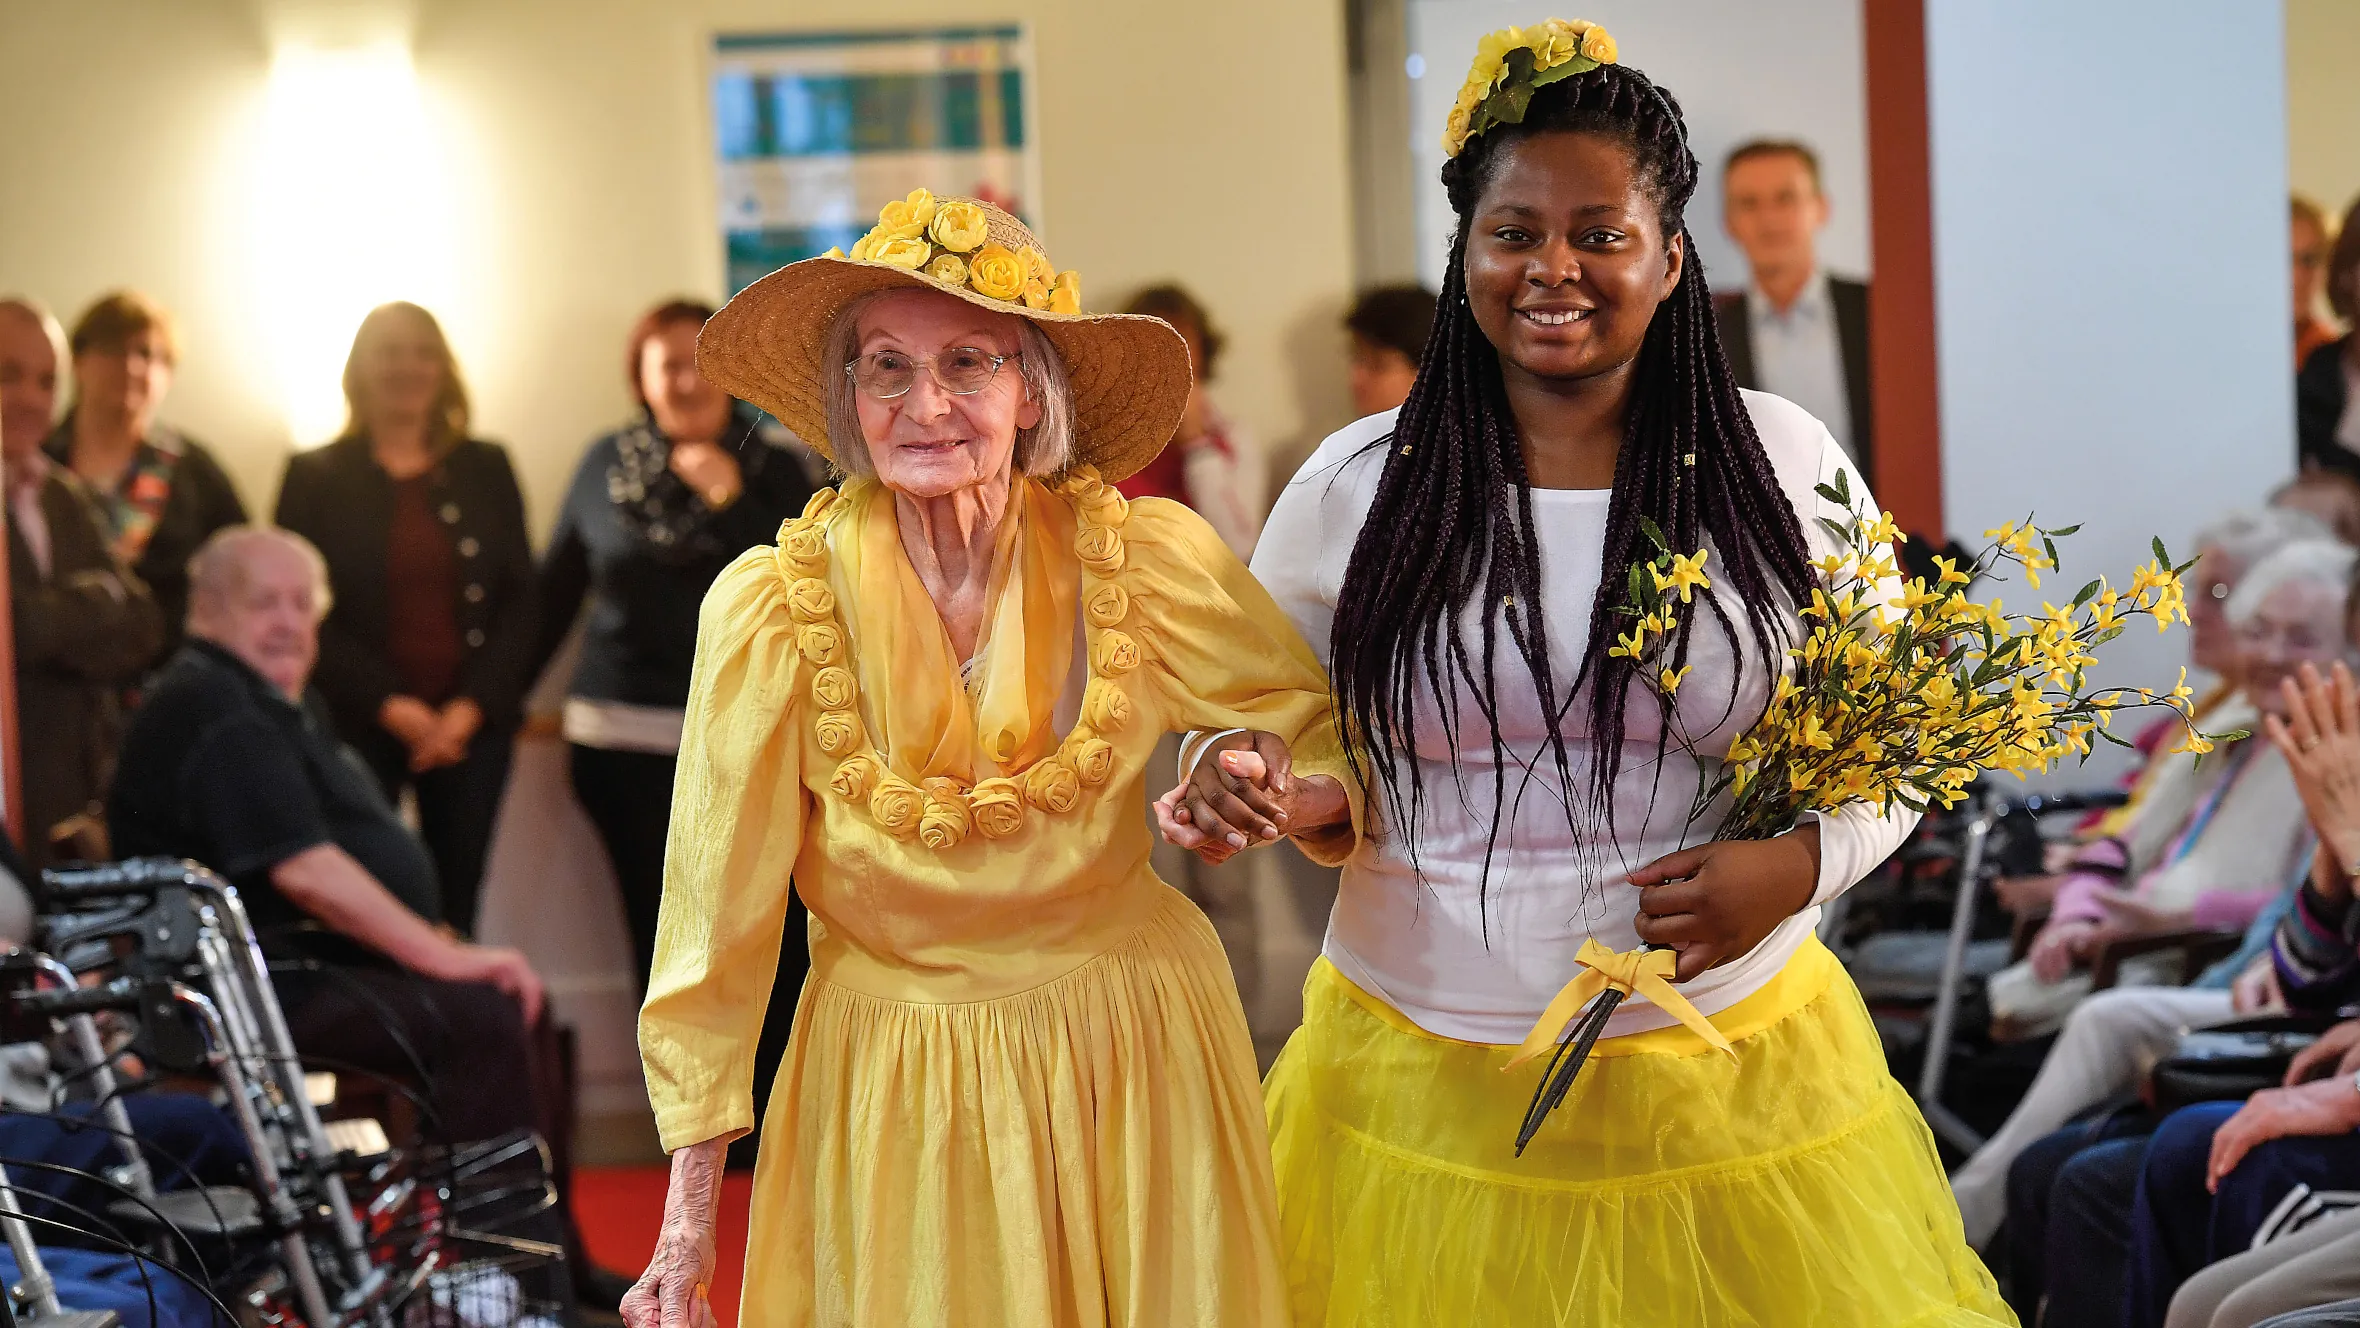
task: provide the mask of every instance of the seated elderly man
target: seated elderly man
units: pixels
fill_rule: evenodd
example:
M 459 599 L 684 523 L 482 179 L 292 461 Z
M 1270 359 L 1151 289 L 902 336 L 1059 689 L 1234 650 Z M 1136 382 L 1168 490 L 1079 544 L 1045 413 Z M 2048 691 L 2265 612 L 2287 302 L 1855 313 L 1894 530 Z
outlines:
M 324 561 L 308 541 L 282 529 L 241 525 L 216 531 L 192 559 L 187 642 L 150 684 L 125 740 L 108 812 L 120 856 L 167 855 L 203 862 L 237 886 L 274 962 L 275 981 L 298 1049 L 317 1063 L 405 1079 L 421 1077 L 440 1137 L 469 1141 L 529 1127 L 551 1144 L 561 1194 L 569 1189 L 570 1106 L 553 1028 L 543 1017 L 544 984 L 519 951 L 461 941 L 442 922 L 432 860 L 357 758 L 338 743 L 309 684 L 329 595 Z M 613 1307 L 624 1284 L 582 1258 L 568 1219 L 575 1287 L 586 1303 Z
M 555 1097 L 535 1063 L 544 985 L 519 951 L 463 942 L 440 926 L 438 890 L 430 858 L 360 766 L 338 744 L 307 691 L 328 593 L 320 555 L 298 535 L 240 525 L 215 533 L 193 559 L 188 641 L 154 680 L 127 734 L 109 812 L 115 847 L 122 856 L 166 855 L 204 862 L 236 885 L 273 958 L 312 961 L 277 981 L 295 1039 L 306 1054 L 408 1079 L 422 1067 L 431 1103 L 448 1138 L 473 1140 L 527 1127 L 554 1134 Z

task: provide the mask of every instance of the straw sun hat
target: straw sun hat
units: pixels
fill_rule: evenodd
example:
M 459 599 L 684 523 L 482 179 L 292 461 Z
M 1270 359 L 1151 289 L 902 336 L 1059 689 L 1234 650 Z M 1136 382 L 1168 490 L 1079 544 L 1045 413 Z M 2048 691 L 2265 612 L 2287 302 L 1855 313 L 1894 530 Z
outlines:
M 718 387 L 769 412 L 804 441 L 836 460 L 828 434 L 828 377 L 843 368 L 822 363 L 825 342 L 837 316 L 851 301 L 871 293 L 905 288 L 939 290 L 986 309 L 1033 321 L 1062 355 L 1074 402 L 1074 461 L 1094 466 L 1108 483 L 1132 475 L 1154 458 L 1175 432 L 1193 381 L 1185 342 L 1169 324 L 1150 316 L 1081 314 L 1077 273 L 1055 273 L 1030 231 L 1012 215 L 977 199 L 937 199 L 923 189 L 885 206 L 878 225 L 847 256 L 837 251 L 783 267 L 742 290 L 705 325 L 698 339 L 698 369 Z

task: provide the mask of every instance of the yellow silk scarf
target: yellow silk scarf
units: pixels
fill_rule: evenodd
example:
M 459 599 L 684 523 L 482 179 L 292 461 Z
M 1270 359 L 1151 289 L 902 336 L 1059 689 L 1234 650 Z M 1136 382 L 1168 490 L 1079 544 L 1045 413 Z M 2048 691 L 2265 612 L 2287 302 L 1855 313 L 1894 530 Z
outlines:
M 835 543 L 861 694 L 876 745 L 896 774 L 912 782 L 943 776 L 964 782 L 1013 773 L 1055 749 L 1054 713 L 1072 660 L 1080 570 L 1073 548 L 1077 523 L 1070 506 L 1035 480 L 1017 478 L 997 537 L 982 629 L 969 687 L 941 617 L 903 546 L 894 493 L 869 478 L 852 481 L 843 494 L 859 527 Z

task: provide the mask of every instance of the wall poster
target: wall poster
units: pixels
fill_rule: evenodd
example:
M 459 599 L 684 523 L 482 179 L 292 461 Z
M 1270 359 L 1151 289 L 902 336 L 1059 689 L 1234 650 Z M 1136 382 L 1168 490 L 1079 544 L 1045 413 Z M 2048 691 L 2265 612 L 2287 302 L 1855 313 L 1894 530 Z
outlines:
M 1033 224 L 1039 191 L 1038 161 L 1032 138 L 1030 46 L 1022 27 L 1007 26 L 870 33 L 717 35 L 712 86 L 728 287 L 731 294 L 781 265 L 853 243 L 870 228 L 881 205 L 918 187 L 984 198 Z

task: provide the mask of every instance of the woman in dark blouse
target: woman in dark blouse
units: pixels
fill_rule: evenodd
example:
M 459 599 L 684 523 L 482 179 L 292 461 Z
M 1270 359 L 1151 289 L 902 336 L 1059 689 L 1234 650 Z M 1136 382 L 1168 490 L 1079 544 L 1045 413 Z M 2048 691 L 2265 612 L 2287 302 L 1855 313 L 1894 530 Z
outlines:
M 432 315 L 414 304 L 392 303 L 371 311 L 357 334 L 342 378 L 351 418 L 338 441 L 290 459 L 275 519 L 315 543 L 328 563 L 333 605 L 321 628 L 315 685 L 327 700 L 341 736 L 366 759 L 392 802 L 410 788 L 441 885 L 446 922 L 471 935 L 491 836 L 509 767 L 533 650 L 533 566 L 521 495 L 506 452 L 496 444 L 468 437 L 467 396 L 447 342 Z
M 560 646 L 588 601 L 581 648 L 563 716 L 575 792 L 607 849 L 621 892 L 639 980 L 644 984 L 652 959 L 671 794 L 702 599 L 715 577 L 743 550 L 775 540 L 780 522 L 799 513 L 815 487 L 816 462 L 763 417 L 706 382 L 695 368 L 695 339 L 712 309 L 684 299 L 659 306 L 639 319 L 628 344 L 626 366 L 641 418 L 592 442 L 568 488 L 542 567 L 535 675 Z
M 188 598 L 187 560 L 213 531 L 247 521 L 247 512 L 226 473 L 205 448 L 157 418 L 171 383 L 180 350 L 176 329 L 168 312 L 144 295 L 126 289 L 101 296 L 78 319 L 69 338 L 76 391 L 75 402 L 43 445 L 52 459 L 73 471 L 95 498 L 116 556 L 149 586 L 163 615 L 164 637 L 141 671 L 170 657 L 182 638 Z

